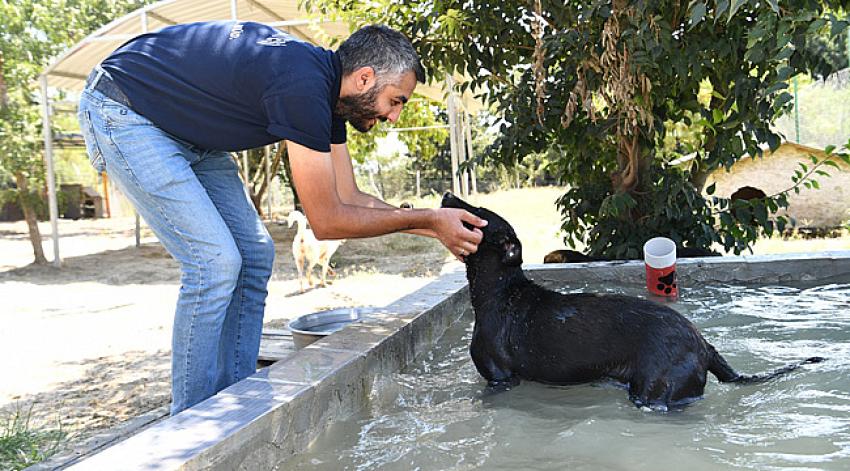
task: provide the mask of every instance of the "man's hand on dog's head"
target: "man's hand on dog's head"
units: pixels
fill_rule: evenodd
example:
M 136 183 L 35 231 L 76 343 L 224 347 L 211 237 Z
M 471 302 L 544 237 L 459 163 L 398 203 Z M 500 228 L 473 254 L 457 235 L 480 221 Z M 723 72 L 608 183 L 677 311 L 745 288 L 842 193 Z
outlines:
M 487 221 L 461 209 L 449 208 L 440 208 L 435 210 L 434 225 L 433 229 L 441 243 L 459 260 L 463 262 L 465 257 L 477 251 L 478 245 L 483 237 L 483 232 L 479 229 L 487 225 Z

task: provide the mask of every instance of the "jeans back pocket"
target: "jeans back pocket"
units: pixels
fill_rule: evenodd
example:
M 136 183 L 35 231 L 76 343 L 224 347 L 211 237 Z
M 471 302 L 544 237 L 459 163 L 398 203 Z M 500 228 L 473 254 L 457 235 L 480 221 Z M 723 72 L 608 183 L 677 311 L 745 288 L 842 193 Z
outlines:
M 94 169 L 99 173 L 105 171 L 106 167 L 102 152 L 98 144 L 89 109 L 85 109 L 80 111 L 78 118 L 80 122 L 80 126 L 84 139 L 89 160 Z

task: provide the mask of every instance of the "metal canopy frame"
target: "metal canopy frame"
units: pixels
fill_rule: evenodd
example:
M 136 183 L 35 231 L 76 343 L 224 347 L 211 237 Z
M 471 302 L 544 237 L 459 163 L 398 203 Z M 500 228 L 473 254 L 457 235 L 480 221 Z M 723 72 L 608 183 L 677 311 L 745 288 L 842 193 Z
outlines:
M 280 28 L 304 40 L 328 48 L 333 40 L 348 37 L 349 25 L 341 21 L 328 21 L 313 17 L 299 8 L 297 0 L 162 0 L 134 11 L 103 26 L 57 57 L 38 77 L 42 100 L 42 114 L 49 206 L 53 251 L 53 265 L 61 267 L 58 224 L 58 214 L 51 120 L 52 108 L 49 92 L 50 88 L 79 91 L 83 89 L 88 73 L 122 43 L 139 35 L 171 25 L 200 21 L 233 20 L 254 21 Z M 458 162 L 465 160 L 462 154 L 471 155 L 472 146 L 468 125 L 468 115 L 465 121 L 460 113 L 475 112 L 481 107 L 467 91 L 459 100 L 454 93 L 454 81 L 450 76 L 445 84 L 418 85 L 415 93 L 439 101 L 447 100 L 450 109 L 451 147 L 453 167 L 453 191 L 467 195 L 466 185 L 461 186 L 457 174 Z M 140 220 L 136 212 L 136 245 L 140 243 Z M 464 122 L 466 122 L 466 135 L 464 139 Z M 472 173 L 473 190 L 476 184 Z M 464 152 L 463 140 L 468 150 Z

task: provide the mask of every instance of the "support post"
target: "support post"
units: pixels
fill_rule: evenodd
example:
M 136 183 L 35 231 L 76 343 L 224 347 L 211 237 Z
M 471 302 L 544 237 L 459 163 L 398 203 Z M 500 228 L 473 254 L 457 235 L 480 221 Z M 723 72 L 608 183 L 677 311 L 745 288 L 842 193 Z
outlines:
M 464 134 L 467 123 L 465 122 L 464 115 L 459 110 L 457 116 L 459 124 L 455 130 L 457 134 L 456 140 L 458 144 L 459 162 L 463 165 L 468 159 L 464 142 Z M 462 194 L 465 199 L 469 196 L 469 174 L 468 169 L 465 169 L 460 172 L 461 188 Z
M 795 131 L 796 139 L 795 141 L 798 145 L 800 142 L 800 132 L 799 111 L 798 88 L 798 80 L 796 76 L 793 79 L 794 104 L 795 126 Z
M 134 209 L 135 223 L 135 245 L 137 248 L 140 247 L 141 243 L 140 228 L 141 230 L 140 216 L 138 212 Z
M 271 177 L 270 146 L 264 146 L 265 180 L 267 212 L 267 219 L 272 220 L 272 212 L 271 195 L 272 191 L 271 186 Z
M 101 171 L 102 185 L 105 205 L 106 217 L 111 219 L 111 212 L 110 199 L 108 187 L 108 175 L 104 170 L 102 173 Z
M 58 215 L 58 209 L 53 152 L 52 128 L 50 114 L 50 106 L 48 94 L 48 83 L 46 75 L 41 75 L 40 80 L 42 99 L 42 115 L 44 140 L 45 158 L 47 166 L 47 176 L 46 174 L 48 189 L 49 211 L 52 232 L 53 252 L 53 264 L 57 267 L 61 267 L 61 260 L 59 250 Z
M 471 163 L 469 170 L 471 189 L 472 194 L 477 194 L 477 181 L 476 172 L 477 166 L 474 161 L 474 157 L 472 144 L 470 118 L 465 108 L 464 113 L 466 123 L 465 132 L 467 151 L 467 158 Z
M 135 247 L 139 248 L 141 244 L 141 225 L 140 216 L 134 207 L 133 214 L 134 212 L 135 226 L 134 230 L 135 242 Z M 143 33 L 147 33 L 148 31 L 147 11 L 143 10 L 140 17 L 141 23 L 141 28 Z
M 451 164 L 452 188 L 452 192 L 456 194 L 460 194 L 460 184 L 458 176 L 458 147 L 456 128 L 457 130 L 457 121 L 455 100 L 454 93 L 454 81 L 451 75 L 447 75 L 448 103 L 447 102 L 450 136 Z

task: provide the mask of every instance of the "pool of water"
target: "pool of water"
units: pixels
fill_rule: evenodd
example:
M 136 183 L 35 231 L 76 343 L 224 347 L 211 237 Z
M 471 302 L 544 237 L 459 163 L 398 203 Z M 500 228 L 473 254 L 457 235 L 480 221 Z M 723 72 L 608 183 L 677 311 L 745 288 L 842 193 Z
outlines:
M 279 469 L 412 470 L 515 469 L 544 470 L 646 470 L 789 469 L 850 470 L 850 277 L 818 285 L 721 285 L 684 289 L 681 298 L 670 305 L 691 320 L 738 371 L 751 373 L 767 370 L 811 356 L 826 356 L 828 360 L 762 385 L 721 384 L 710 374 L 703 399 L 679 410 L 664 412 L 638 410 L 619 386 L 603 383 L 558 388 L 527 382 L 505 393 L 489 394 L 469 358 L 468 347 L 472 331 L 472 312 L 466 313 L 428 354 L 401 372 L 383 379 L 376 387 L 368 410 L 332 426 L 303 454 L 279 464 Z M 622 287 L 606 291 L 644 296 L 641 287 Z M 561 291 L 599 291 L 577 284 Z

